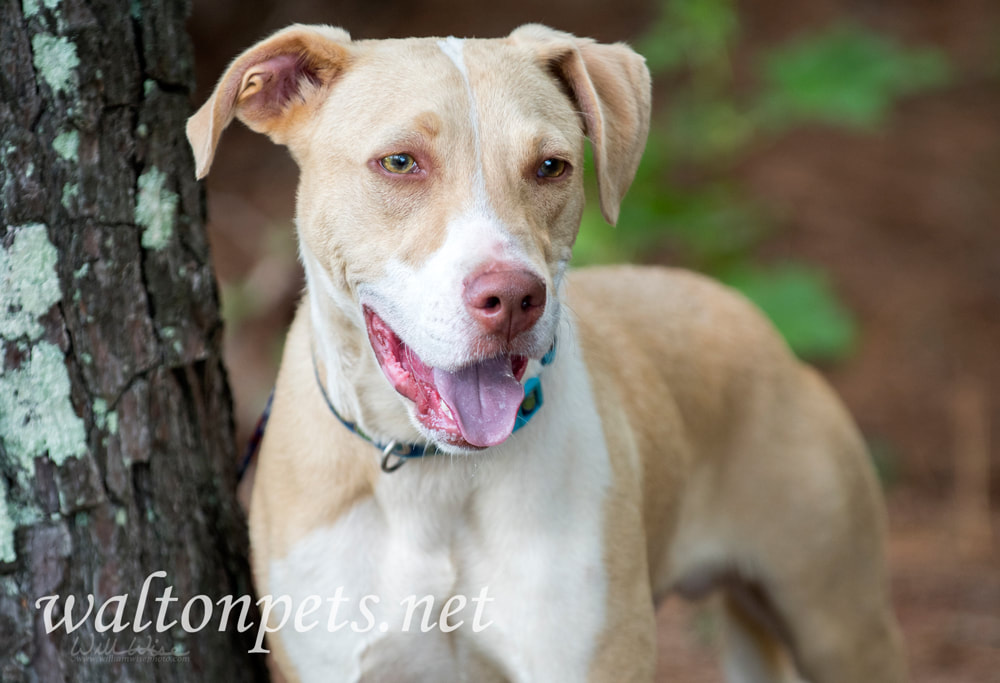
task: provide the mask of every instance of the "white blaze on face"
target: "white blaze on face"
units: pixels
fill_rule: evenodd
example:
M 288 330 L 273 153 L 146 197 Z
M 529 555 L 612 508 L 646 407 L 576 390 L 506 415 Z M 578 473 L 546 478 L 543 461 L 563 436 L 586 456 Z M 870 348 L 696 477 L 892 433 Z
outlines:
M 520 244 L 506 228 L 490 202 L 486 187 L 478 107 L 463 54 L 464 40 L 451 37 L 438 41 L 439 47 L 461 74 L 468 104 L 473 163 L 467 202 L 457 206 L 446 227 L 446 237 L 439 249 L 417 267 L 397 259 L 390 259 L 386 264 L 383 278 L 358 289 L 363 303 L 370 304 L 404 341 L 430 366 L 451 370 L 457 369 L 475 359 L 477 330 L 464 305 L 464 287 L 469 277 L 482 267 L 492 262 L 501 262 L 542 275 L 541 264 L 534 264 Z
M 462 75 L 469 105 L 470 126 L 473 134 L 474 150 L 474 168 L 473 187 L 474 211 L 489 215 L 496 219 L 495 214 L 488 200 L 485 186 L 478 109 L 463 56 L 463 50 L 464 40 L 452 37 L 437 42 L 440 48 L 451 60 Z

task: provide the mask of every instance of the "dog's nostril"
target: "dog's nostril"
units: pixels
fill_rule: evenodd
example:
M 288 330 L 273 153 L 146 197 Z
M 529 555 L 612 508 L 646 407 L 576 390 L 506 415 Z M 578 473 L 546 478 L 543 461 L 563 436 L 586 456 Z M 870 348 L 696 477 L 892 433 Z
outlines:
M 474 275 L 464 286 L 463 300 L 466 308 L 479 325 L 484 334 L 503 336 L 510 340 L 529 328 L 539 319 L 546 304 L 545 285 L 541 278 L 528 271 L 504 269 L 494 265 L 489 271 Z

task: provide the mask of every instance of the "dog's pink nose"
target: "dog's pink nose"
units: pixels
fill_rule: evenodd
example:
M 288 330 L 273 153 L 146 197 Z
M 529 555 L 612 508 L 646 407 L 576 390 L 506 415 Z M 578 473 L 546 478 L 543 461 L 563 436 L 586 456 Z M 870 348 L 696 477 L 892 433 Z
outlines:
M 524 270 L 493 270 L 474 276 L 465 286 L 464 299 L 466 308 L 487 334 L 500 336 L 510 341 L 536 323 L 544 311 L 546 296 L 546 284 L 536 275 Z

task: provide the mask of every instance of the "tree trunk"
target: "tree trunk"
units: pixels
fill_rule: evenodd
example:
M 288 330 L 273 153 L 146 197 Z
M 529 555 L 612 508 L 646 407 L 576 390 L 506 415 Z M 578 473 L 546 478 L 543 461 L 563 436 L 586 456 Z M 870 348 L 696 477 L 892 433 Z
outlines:
M 204 599 L 192 601 L 185 620 L 161 631 L 156 623 L 162 593 L 168 585 L 174 598 L 160 624 L 181 619 L 189 600 L 202 594 L 212 601 L 250 593 L 245 524 L 236 504 L 231 402 L 220 354 L 221 324 L 203 221 L 204 203 L 183 133 L 193 81 L 191 49 L 183 27 L 189 3 L 161 0 L 0 0 L 0 403 L 0 681 L 264 681 L 262 656 L 249 655 L 256 629 L 238 633 L 235 611 L 222 633 L 218 606 L 204 629 L 196 629 L 207 609 Z M 55 619 L 68 612 L 67 595 L 76 598 L 75 620 L 82 615 L 92 593 L 96 605 L 83 627 L 47 632 L 41 596 L 57 596 Z M 160 569 L 167 575 L 151 582 L 144 618 L 134 619 L 144 579 Z M 100 605 L 111 598 L 102 623 L 124 625 L 122 632 L 101 631 Z

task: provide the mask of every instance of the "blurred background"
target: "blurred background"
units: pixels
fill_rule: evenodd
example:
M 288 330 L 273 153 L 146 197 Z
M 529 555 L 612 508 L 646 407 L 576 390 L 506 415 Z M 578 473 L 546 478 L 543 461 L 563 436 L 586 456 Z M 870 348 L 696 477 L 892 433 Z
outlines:
M 418 35 L 499 36 L 525 22 L 539 22 L 605 42 L 625 40 L 646 56 L 655 79 L 653 128 L 644 161 L 615 229 L 603 224 L 594 199 L 584 221 L 576 250 L 576 264 L 635 261 L 697 268 L 742 290 L 769 314 L 797 354 L 820 368 L 840 391 L 864 432 L 890 502 L 892 589 L 908 640 L 914 681 L 998 683 L 1000 673 L 1000 437 L 989 433 L 1000 421 L 1000 125 L 1000 2 L 988 0 L 649 0 L 454 3 L 431 0 L 216 0 L 196 3 L 189 25 L 195 44 L 199 105 L 231 59 L 253 42 L 292 22 L 327 23 L 344 27 L 357 39 Z M 235 399 L 240 443 L 244 444 L 273 385 L 284 334 L 303 284 L 292 225 L 297 170 L 285 150 L 237 125 L 227 131 L 207 183 L 210 236 L 227 325 L 225 349 Z M 694 683 L 721 680 L 712 658 L 716 635 L 709 611 L 670 602 L 660 615 L 660 680 Z

